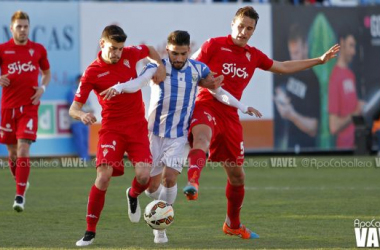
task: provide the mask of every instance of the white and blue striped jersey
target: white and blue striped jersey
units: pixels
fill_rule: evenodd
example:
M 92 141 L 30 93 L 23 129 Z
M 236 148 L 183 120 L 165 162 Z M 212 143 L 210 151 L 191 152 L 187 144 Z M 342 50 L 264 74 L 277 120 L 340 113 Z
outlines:
M 188 131 L 197 93 L 198 82 L 210 73 L 210 69 L 203 63 L 190 59 L 188 59 L 184 67 L 180 70 L 173 68 L 168 58 L 162 60 L 166 68 L 166 79 L 159 84 L 151 83 L 151 97 L 149 110 L 148 127 L 149 129 L 154 135 L 167 138 L 176 138 L 186 136 Z M 155 64 L 148 64 L 145 70 L 150 68 L 157 67 Z

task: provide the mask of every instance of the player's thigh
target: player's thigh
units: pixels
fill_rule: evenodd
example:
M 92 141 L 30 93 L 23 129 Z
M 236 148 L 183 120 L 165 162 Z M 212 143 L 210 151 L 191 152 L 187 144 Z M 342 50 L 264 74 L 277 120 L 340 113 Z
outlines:
M 161 160 L 163 156 L 164 152 L 163 148 L 164 138 L 155 135 L 151 132 L 149 132 L 150 152 L 151 150 L 152 158 L 152 167 L 151 174 L 150 172 L 151 177 L 159 175 L 162 173 L 164 167 Z
M 164 138 L 165 141 L 163 145 L 163 156 L 161 159 L 161 163 L 168 168 L 172 169 L 179 173 L 181 173 L 184 165 L 186 164 L 187 155 L 188 155 L 190 149 L 189 144 L 186 137 L 184 135 L 183 137 L 175 138 Z
M 151 164 L 152 162 L 152 156 L 150 150 L 148 134 L 147 121 L 129 126 L 124 133 L 125 138 L 124 138 L 129 160 L 131 161 L 134 166 L 136 163 L 140 163 Z
M 1 143 L 9 145 L 13 145 L 17 144 L 16 131 L 16 120 L 14 116 L 15 116 L 14 109 L 2 109 L 1 112 L 1 117 L 0 138 L 0 143 Z
M 37 137 L 38 123 L 38 105 L 29 105 L 21 108 L 20 113 L 17 120 L 16 129 L 16 135 L 17 139 L 26 139 L 30 140 L 35 141 Z
M 96 166 L 105 165 L 113 167 L 113 176 L 123 175 L 124 171 L 124 167 L 123 158 L 125 150 L 124 140 L 122 134 L 115 131 L 105 129 L 101 129 L 99 133 L 99 139 L 97 148 L 96 161 Z
M 204 105 L 196 105 L 193 113 L 189 129 L 188 140 L 190 144 L 191 148 L 192 146 L 193 148 L 194 140 L 197 140 L 199 136 L 205 136 L 208 141 L 210 141 L 212 137 L 215 133 L 215 127 L 217 123 L 214 115 L 212 110 L 208 108 Z
M 212 161 L 223 162 L 229 162 L 234 163 L 238 165 L 242 165 L 244 161 L 244 155 L 243 132 L 242 127 L 238 119 L 230 120 L 224 120 L 223 127 L 219 128 L 224 132 L 218 134 L 211 142 L 210 149 L 210 158 Z

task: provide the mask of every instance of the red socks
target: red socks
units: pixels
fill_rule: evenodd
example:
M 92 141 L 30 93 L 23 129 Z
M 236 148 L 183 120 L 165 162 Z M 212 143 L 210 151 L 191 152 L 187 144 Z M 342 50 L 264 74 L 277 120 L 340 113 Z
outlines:
M 27 184 L 28 179 L 30 171 L 30 165 L 29 158 L 27 157 L 20 157 L 22 158 L 18 158 L 16 162 L 17 171 L 16 180 L 16 195 L 19 196 L 24 196 L 25 191 Z
M 244 197 L 245 192 L 244 185 L 236 186 L 232 186 L 229 181 L 227 181 L 226 192 L 226 196 L 228 201 L 227 204 L 227 215 L 230 221 L 230 228 L 234 229 L 238 229 L 240 226 L 240 212 Z
M 201 172 L 206 163 L 206 154 L 203 150 L 199 149 L 191 149 L 188 155 L 189 167 L 187 175 L 188 173 L 188 181 L 196 184 L 199 185 L 199 180 Z
M 13 161 L 9 158 L 8 160 L 9 168 L 14 178 L 16 179 L 16 162 Z
M 86 219 L 87 223 L 87 231 L 96 232 L 96 227 L 99 220 L 100 215 L 103 208 L 104 207 L 106 190 L 104 191 L 103 191 L 99 189 L 94 185 L 93 185 L 90 192 L 88 202 Z
M 136 198 L 143 192 L 147 189 L 150 183 L 151 179 L 146 183 L 148 184 L 143 185 L 139 183 L 135 177 L 132 182 L 132 186 L 129 192 L 129 194 L 132 198 Z

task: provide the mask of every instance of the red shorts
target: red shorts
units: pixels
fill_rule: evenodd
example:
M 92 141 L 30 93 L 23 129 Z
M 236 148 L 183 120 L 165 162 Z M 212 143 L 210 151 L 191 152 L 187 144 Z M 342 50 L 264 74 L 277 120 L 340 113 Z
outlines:
M 11 109 L 1 109 L 0 143 L 11 145 L 9 144 L 17 144 L 17 139 L 26 139 L 30 140 L 35 141 L 37 137 L 38 123 L 38 109 L 39 105 L 29 105 Z
M 113 167 L 113 176 L 119 176 L 124 174 L 124 165 L 123 161 L 124 153 L 127 152 L 129 160 L 130 160 L 134 166 L 136 163 L 143 162 L 151 164 L 152 162 L 152 158 L 149 146 L 147 121 L 136 124 L 129 125 L 122 128 L 102 128 L 99 132 L 99 139 L 96 160 L 96 167 L 102 164 L 106 164 Z
M 191 121 L 188 139 L 192 147 L 193 137 L 191 132 L 193 127 L 197 125 L 202 124 L 209 126 L 212 130 L 212 136 L 210 144 L 210 151 L 209 160 L 216 162 L 226 162 L 242 165 L 244 161 L 244 155 L 243 136 L 242 129 L 237 112 L 232 112 L 228 110 L 224 110 L 221 112 L 215 112 L 213 108 L 203 104 L 196 104 Z

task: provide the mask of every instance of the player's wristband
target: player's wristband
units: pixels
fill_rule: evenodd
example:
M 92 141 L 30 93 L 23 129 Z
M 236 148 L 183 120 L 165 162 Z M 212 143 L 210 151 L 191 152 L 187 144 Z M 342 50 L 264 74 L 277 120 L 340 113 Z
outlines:
M 45 93 L 46 90 L 46 86 L 45 85 L 41 85 L 41 87 Z

